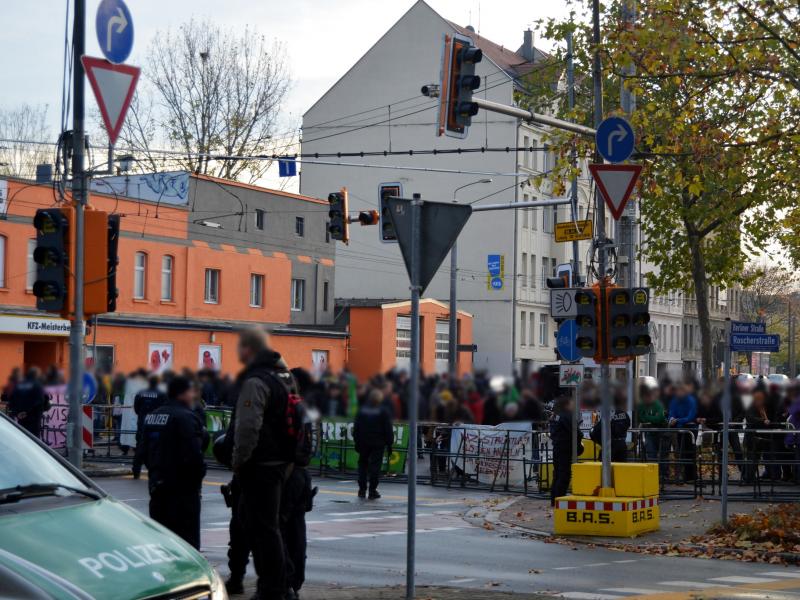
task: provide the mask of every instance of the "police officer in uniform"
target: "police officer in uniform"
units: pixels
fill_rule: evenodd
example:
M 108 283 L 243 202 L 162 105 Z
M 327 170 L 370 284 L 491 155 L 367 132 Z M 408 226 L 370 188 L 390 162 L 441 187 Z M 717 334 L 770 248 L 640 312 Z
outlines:
M 356 416 L 353 429 L 353 437 L 356 451 L 359 455 L 358 472 L 359 498 L 367 497 L 367 484 L 369 484 L 369 499 L 377 499 L 381 497 L 377 490 L 384 451 L 388 450 L 390 456 L 394 436 L 390 414 L 382 404 L 384 397 L 382 392 L 376 388 L 369 392 L 366 405 L 360 407 Z
M 40 382 L 40 372 L 38 368 L 33 367 L 28 370 L 25 379 L 16 384 L 10 395 L 8 408 L 10 417 L 16 418 L 18 423 L 36 437 L 40 436 L 42 424 L 42 419 L 47 403 L 47 396 Z
M 148 467 L 150 498 L 149 511 L 152 518 L 170 529 L 196 548 L 200 548 L 200 525 L 201 487 L 206 468 L 204 457 L 204 436 L 202 424 L 193 410 L 195 403 L 195 390 L 191 381 L 178 375 L 169 382 L 167 403 L 145 416 L 141 443 L 144 463 Z
M 615 406 L 611 416 L 611 458 L 612 462 L 627 462 L 627 435 L 631 425 L 631 421 L 630 417 L 626 411 L 626 397 L 623 388 L 618 387 L 615 391 L 614 400 Z M 597 445 L 602 445 L 602 419 L 598 419 L 590 433 L 591 438 Z M 602 460 L 602 451 L 600 454 L 600 460 Z
M 575 404 L 574 400 L 569 396 L 561 396 L 555 400 L 553 415 L 549 424 L 550 435 L 553 451 L 553 479 L 551 487 L 551 506 L 555 506 L 555 499 L 567 494 L 571 479 L 572 451 L 572 434 Z M 577 434 L 577 456 L 581 455 L 583 451 L 582 439 L 583 435 L 579 428 Z
M 133 462 L 132 471 L 134 479 L 139 479 L 144 456 L 140 451 L 141 441 L 145 417 L 149 414 L 165 404 L 167 400 L 167 396 L 158 388 L 160 378 L 156 375 L 150 375 L 148 382 L 148 387 L 140 391 L 135 395 L 133 407 L 134 411 L 137 416 L 137 449 L 134 455 Z

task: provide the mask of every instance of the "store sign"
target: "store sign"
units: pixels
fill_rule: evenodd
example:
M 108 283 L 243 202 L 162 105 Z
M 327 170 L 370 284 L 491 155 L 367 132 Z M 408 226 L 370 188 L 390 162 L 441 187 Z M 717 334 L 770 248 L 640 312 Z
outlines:
M 31 317 L 4 315 L 0 315 L 0 333 L 28 335 L 59 336 L 68 337 L 70 330 L 70 321 L 63 319 L 40 317 Z

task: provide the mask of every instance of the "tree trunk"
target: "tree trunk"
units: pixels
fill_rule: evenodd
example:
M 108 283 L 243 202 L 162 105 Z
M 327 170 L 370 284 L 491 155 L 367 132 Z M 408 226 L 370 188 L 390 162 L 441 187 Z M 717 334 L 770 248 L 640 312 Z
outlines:
M 709 309 L 708 288 L 705 260 L 703 254 L 702 240 L 695 231 L 688 227 L 689 233 L 688 242 L 691 255 L 692 267 L 692 273 L 701 338 L 701 374 L 704 382 L 713 381 L 713 368 L 711 326 Z

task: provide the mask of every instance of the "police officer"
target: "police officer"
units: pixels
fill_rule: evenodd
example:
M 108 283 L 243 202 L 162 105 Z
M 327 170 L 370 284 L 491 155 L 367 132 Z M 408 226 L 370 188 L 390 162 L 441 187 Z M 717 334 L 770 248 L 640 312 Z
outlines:
M 280 506 L 287 469 L 294 460 L 294 447 L 290 444 L 286 415 L 289 398 L 288 385 L 291 381 L 291 375 L 280 355 L 269 348 L 265 333 L 257 329 L 247 329 L 240 334 L 238 353 L 244 368 L 236 379 L 237 398 L 228 435 L 233 435 L 232 468 L 241 487 L 241 496 L 237 509 L 253 558 L 253 562 L 258 578 L 256 598 L 263 600 L 283 600 L 286 589 L 286 565 L 284 545 L 280 528 Z
M 626 406 L 627 400 L 623 389 L 619 387 L 615 390 L 614 401 L 615 406 L 611 418 L 611 458 L 612 462 L 627 462 L 627 435 L 631 425 L 630 417 L 626 411 Z M 597 445 L 602 445 L 602 419 L 598 419 L 590 433 L 591 438 Z M 599 458 L 602 460 L 602 451 Z
M 40 382 L 41 371 L 37 368 L 32 366 L 27 372 L 25 378 L 16 385 L 10 395 L 9 406 L 9 415 L 17 419 L 18 423 L 36 437 L 40 436 L 42 424 L 42 419 L 47 403 L 47 396 Z
M 137 444 L 137 449 L 134 455 L 133 462 L 132 471 L 134 479 L 139 479 L 144 456 L 140 451 L 141 441 L 145 417 L 166 403 L 167 399 L 166 395 L 159 389 L 159 377 L 156 375 L 150 375 L 148 382 L 148 387 L 140 391 L 135 395 L 133 407 L 134 411 L 137 416 L 137 432 L 136 436 Z
M 206 470 L 203 451 L 203 427 L 193 410 L 195 403 L 195 390 L 191 381 L 184 377 L 178 376 L 171 380 L 168 386 L 168 400 L 164 405 L 145 416 L 141 442 L 144 462 L 149 471 L 150 514 L 152 518 L 170 529 L 196 548 L 200 548 L 200 528 L 201 486 Z
M 567 494 L 571 479 L 572 449 L 572 434 L 575 404 L 574 400 L 569 396 L 561 396 L 555 400 L 553 415 L 549 425 L 550 435 L 553 451 L 553 479 L 551 487 L 551 506 L 555 506 L 555 499 Z M 582 441 L 583 435 L 579 428 L 577 434 L 577 455 L 581 455 L 583 451 Z
M 358 472 L 359 498 L 365 498 L 367 494 L 367 484 L 369 484 L 369 499 L 378 499 L 382 496 L 377 491 L 384 451 L 388 450 L 390 456 L 393 442 L 393 432 L 391 416 L 383 404 L 384 394 L 378 389 L 374 389 L 369 392 L 366 404 L 360 407 L 356 416 L 353 429 L 353 437 L 356 451 L 359 455 Z

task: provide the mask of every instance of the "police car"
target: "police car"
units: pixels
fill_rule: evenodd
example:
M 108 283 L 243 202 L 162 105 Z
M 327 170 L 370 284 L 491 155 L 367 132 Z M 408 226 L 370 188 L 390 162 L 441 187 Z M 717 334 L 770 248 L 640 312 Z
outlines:
M 0 413 L 0 597 L 18 600 L 90 600 L 94 599 L 223 600 L 228 597 L 220 577 L 201 554 L 165 528 L 124 504 L 110 497 L 66 461 L 6 417 Z

